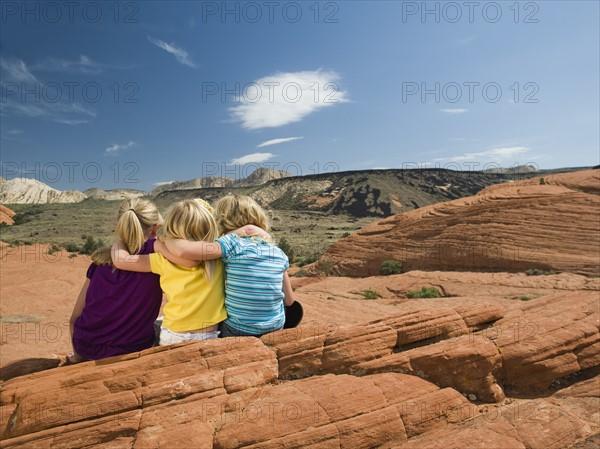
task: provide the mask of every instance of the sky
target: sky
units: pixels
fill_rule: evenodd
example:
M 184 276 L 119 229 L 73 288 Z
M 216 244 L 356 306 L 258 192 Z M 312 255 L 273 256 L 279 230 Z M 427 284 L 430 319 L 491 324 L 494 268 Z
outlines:
M 438 167 L 465 171 L 529 164 L 542 169 L 599 165 L 600 151 L 599 47 L 600 1 L 482 2 L 342 1 L 230 1 L 19 2 L 2 0 L 0 24 L 0 175 L 9 180 L 16 177 L 34 178 L 57 189 L 120 188 L 150 190 L 162 183 L 208 176 L 246 177 L 258 167 L 276 168 L 297 175 L 365 169 Z

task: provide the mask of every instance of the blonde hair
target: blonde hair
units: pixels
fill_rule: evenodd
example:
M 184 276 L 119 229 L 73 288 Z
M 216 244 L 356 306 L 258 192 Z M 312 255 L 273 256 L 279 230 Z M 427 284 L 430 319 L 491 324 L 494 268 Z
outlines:
M 268 232 L 269 230 L 269 220 L 267 214 L 257 202 L 248 196 L 230 194 L 218 200 L 216 207 L 216 214 L 218 224 L 222 233 L 227 233 L 238 228 L 251 224 L 259 227 Z
M 125 246 L 129 254 L 137 254 L 141 250 L 153 227 L 162 223 L 162 217 L 156 206 L 148 200 L 137 198 L 132 198 L 122 203 L 118 212 L 118 218 L 116 228 L 116 236 Z M 92 258 L 93 262 L 99 265 L 111 264 L 110 248 L 104 248 L 96 251 L 92 254 Z
M 174 204 L 166 214 L 163 233 L 165 238 L 170 239 L 181 239 L 193 241 L 204 241 L 213 242 L 219 237 L 218 227 L 214 216 L 210 209 L 210 205 L 202 200 L 185 200 Z M 210 279 L 216 271 L 216 261 L 203 261 L 206 277 Z

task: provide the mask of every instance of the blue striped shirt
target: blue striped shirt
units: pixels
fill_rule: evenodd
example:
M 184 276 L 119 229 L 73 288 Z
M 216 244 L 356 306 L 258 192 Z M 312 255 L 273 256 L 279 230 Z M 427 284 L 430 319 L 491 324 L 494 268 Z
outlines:
M 218 239 L 222 252 L 222 258 L 225 264 L 226 279 L 225 284 L 225 305 L 228 316 L 226 323 L 236 329 L 248 334 L 261 334 L 282 328 L 285 322 L 284 301 L 284 295 L 282 291 L 283 275 L 289 266 L 289 262 L 285 253 L 274 244 L 267 243 L 257 238 L 240 237 L 235 234 L 228 234 Z

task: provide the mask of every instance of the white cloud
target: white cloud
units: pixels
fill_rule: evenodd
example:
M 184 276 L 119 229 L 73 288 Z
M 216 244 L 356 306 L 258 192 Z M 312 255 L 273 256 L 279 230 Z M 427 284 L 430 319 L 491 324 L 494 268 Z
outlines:
M 76 125 L 88 123 L 90 122 L 87 120 L 66 119 L 57 119 L 56 121 L 59 123 L 70 125 Z
M 458 108 L 451 108 L 449 109 L 441 109 L 438 111 L 451 114 L 459 114 L 468 112 L 468 109 Z
M 52 72 L 76 72 L 94 74 L 102 73 L 108 66 L 99 63 L 84 55 L 80 55 L 79 60 L 72 61 L 58 58 L 47 58 L 32 66 L 32 69 L 41 71 Z
M 231 160 L 230 164 L 238 164 L 261 163 L 267 161 L 274 157 L 275 155 L 271 153 L 252 153 L 239 158 L 235 158 Z
M 190 67 L 195 68 L 196 66 L 194 62 L 190 60 L 189 56 L 187 51 L 172 44 L 169 44 L 161 40 L 157 39 L 147 36 L 148 40 L 153 44 L 169 53 L 174 55 L 178 62 L 182 64 Z
M 460 38 L 453 41 L 456 45 L 463 46 L 469 45 L 471 43 L 475 40 L 475 36 L 465 36 L 467 37 Z
M 257 148 L 260 148 L 264 147 L 293 141 L 301 139 L 303 139 L 303 137 L 290 137 L 288 138 L 281 138 L 269 140 L 261 143 L 262 144 L 257 145 Z
M 7 134 L 14 135 L 22 134 L 23 132 L 22 130 L 16 129 L 12 129 L 7 131 Z
M 107 155 L 115 156 L 118 155 L 122 151 L 133 147 L 137 144 L 133 141 L 130 141 L 126 144 L 114 144 L 106 148 L 104 152 L 106 156 Z
M 456 162 L 473 160 L 478 159 L 494 159 L 500 161 L 504 161 L 523 154 L 529 151 L 529 147 L 519 146 L 515 146 L 513 147 L 504 147 L 496 148 L 480 152 L 469 153 L 465 153 L 462 155 L 451 157 L 433 159 L 437 162 L 448 161 Z
M 340 77 L 336 72 L 319 70 L 297 72 L 279 73 L 261 78 L 245 86 L 238 101 L 240 104 L 230 109 L 231 116 L 234 121 L 240 122 L 245 129 L 256 129 L 281 126 L 300 121 L 307 116 L 320 109 L 349 101 L 347 92 L 343 91 L 338 84 Z
M 175 182 L 176 181 L 161 181 L 153 184 L 153 185 L 158 187 L 159 186 L 171 184 Z
M 0 58 L 0 70 L 3 75 L 3 81 L 30 82 L 34 83 L 38 82 L 37 78 L 30 72 L 23 60 L 11 58 L 8 59 L 4 58 Z

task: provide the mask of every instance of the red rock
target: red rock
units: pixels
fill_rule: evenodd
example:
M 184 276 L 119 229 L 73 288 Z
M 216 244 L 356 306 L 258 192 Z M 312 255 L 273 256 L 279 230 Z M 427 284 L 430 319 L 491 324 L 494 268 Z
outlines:
M 0 223 L 5 223 L 8 225 L 12 225 L 14 222 L 13 218 L 12 218 L 15 214 L 16 213 L 4 205 L 0 204 Z
M 386 259 L 400 260 L 405 271 L 418 269 L 433 270 L 492 271 L 518 272 L 531 268 L 564 271 L 583 274 L 600 274 L 600 230 L 598 226 L 598 211 L 600 207 L 600 198 L 595 190 L 598 178 L 598 170 L 587 171 L 564 174 L 552 181 L 559 185 L 534 185 L 531 180 L 490 186 L 474 196 L 437 204 L 387 218 L 368 226 L 355 234 L 334 244 L 317 264 L 331 263 L 335 273 L 352 276 L 372 276 L 377 274 L 381 264 Z M 575 190 L 580 185 L 592 193 Z

